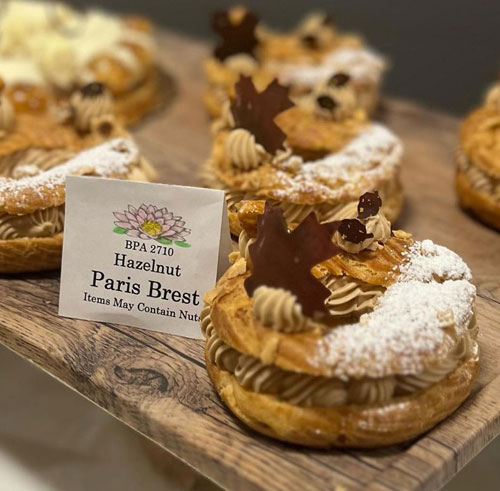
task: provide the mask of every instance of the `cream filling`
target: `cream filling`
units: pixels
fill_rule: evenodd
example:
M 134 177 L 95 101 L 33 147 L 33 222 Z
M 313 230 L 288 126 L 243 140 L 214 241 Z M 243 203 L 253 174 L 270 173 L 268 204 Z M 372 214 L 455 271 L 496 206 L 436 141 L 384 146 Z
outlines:
M 131 42 L 139 45 L 151 53 L 153 49 L 149 35 L 128 27 L 117 17 L 98 10 L 92 10 L 83 14 L 64 6 L 53 5 L 49 2 L 37 2 L 18 0 L 8 2 L 3 10 L 0 25 L 2 36 L 0 40 L 0 71 L 7 74 L 6 83 L 28 82 L 38 84 L 47 79 L 59 87 L 65 89 L 82 80 L 85 75 L 85 68 L 92 60 L 101 55 L 109 56 L 127 68 L 136 79 L 141 78 L 143 69 L 135 53 L 121 42 Z
M 71 98 L 71 106 L 73 110 L 74 120 L 75 125 L 78 130 L 86 132 L 93 130 L 93 123 L 105 116 L 112 117 L 114 112 L 113 107 L 113 102 L 111 94 L 105 89 L 104 93 L 97 96 L 85 96 L 79 91 L 74 94 Z
M 372 124 L 340 150 L 317 160 L 304 162 L 296 155 L 288 156 L 287 152 L 277 155 L 272 162 L 276 168 L 276 173 L 273 177 L 273 181 L 279 180 L 279 188 L 267 190 L 266 194 L 271 195 L 277 202 L 291 202 L 304 200 L 304 194 L 311 193 L 312 188 L 322 199 L 323 204 L 331 209 L 333 203 L 344 201 L 351 195 L 353 200 L 366 191 L 378 190 L 383 201 L 391 192 L 391 188 L 397 184 L 403 149 L 402 143 L 388 130 L 381 125 Z M 203 167 L 202 177 L 207 186 L 223 189 L 228 187 L 224 180 L 214 175 L 213 169 L 218 167 L 213 159 L 208 159 Z M 266 199 L 256 196 L 260 190 L 230 190 L 232 202 L 238 199 Z M 250 180 L 245 186 L 249 188 L 256 185 Z M 357 189 L 355 194 L 353 188 Z
M 36 175 L 43 171 L 47 170 L 72 158 L 75 154 L 73 151 L 65 149 L 28 148 L 0 157 L 0 177 L 13 177 L 17 179 L 28 176 Z
M 13 106 L 11 102 L 7 96 L 3 92 L 0 96 L 0 138 L 4 136 L 8 133 L 14 128 L 15 124 L 15 114 Z
M 314 326 L 303 316 L 300 304 L 296 301 L 296 297 L 286 290 L 264 286 L 259 286 L 252 295 L 254 316 L 266 326 L 281 332 L 289 333 L 294 332 L 301 332 Z
M 272 61 L 268 62 L 265 68 L 277 74 L 281 83 L 288 85 L 297 85 L 311 89 L 330 77 L 333 73 L 342 72 L 349 74 L 356 84 L 378 84 L 386 67 L 386 63 L 384 59 L 373 51 L 365 48 L 344 47 L 334 49 L 318 63 L 287 63 Z
M 495 83 L 486 93 L 485 102 L 489 104 L 500 104 L 500 85 L 499 83 Z M 499 108 L 500 110 L 500 105 Z
M 248 131 L 242 128 L 231 130 L 225 142 L 226 152 L 229 156 L 234 167 L 244 172 L 256 169 L 262 162 L 266 153 L 264 147 L 256 142 L 255 136 Z
M 252 295 L 254 316 L 265 326 L 284 333 L 300 332 L 322 326 L 304 317 L 300 304 L 296 302 L 296 297 L 289 292 L 280 288 L 261 286 Z M 324 284 L 331 292 L 325 303 L 331 317 L 330 322 L 339 320 L 349 317 L 359 317 L 363 314 L 374 309 L 376 305 L 378 297 L 383 294 L 385 288 L 369 284 L 350 276 L 336 276 L 332 275 L 323 279 Z M 241 248 L 248 249 L 248 243 Z
M 229 69 L 239 74 L 247 76 L 251 76 L 258 68 L 258 64 L 256 60 L 251 56 L 245 53 L 239 53 L 231 56 L 225 59 L 223 63 Z
M 492 196 L 494 200 L 500 203 L 500 178 L 495 178 L 488 175 L 478 167 L 473 164 L 466 156 L 466 155 L 460 152 L 458 159 L 459 170 L 464 174 L 471 187 L 476 190 Z
M 288 224 L 297 224 L 302 222 L 311 212 L 315 212 L 320 223 L 325 223 L 348 218 L 355 218 L 358 213 L 357 208 L 358 204 L 358 200 L 345 203 L 329 204 L 331 203 L 324 203 L 312 205 L 291 203 L 286 201 L 266 200 L 273 205 L 279 205 L 283 212 L 284 217 Z M 225 193 L 226 205 L 229 213 L 238 213 L 238 206 L 241 201 L 250 200 L 252 201 L 265 199 L 254 194 L 235 190 L 230 190 Z M 376 235 L 381 237 L 386 235 L 387 227 L 385 224 L 376 223 L 368 219 L 367 228 L 370 227 L 368 231 L 373 233 L 375 228 Z M 387 184 L 378 190 L 383 202 L 391 192 L 392 182 Z M 221 189 L 217 181 L 213 179 L 213 175 L 207 172 L 206 177 L 206 181 L 212 175 L 212 187 Z M 383 240 L 373 238 L 372 240 Z M 382 224 L 383 228 L 379 228 Z
M 271 205 L 279 205 L 283 212 L 285 220 L 290 224 L 297 224 L 302 222 L 311 212 L 315 212 L 320 222 L 324 223 L 351 217 L 351 212 L 355 209 L 357 214 L 357 201 L 355 202 L 334 204 L 324 203 L 316 205 L 310 205 L 296 204 L 283 201 L 267 200 Z M 238 213 L 237 208 L 240 202 L 246 200 L 257 200 L 264 199 L 250 193 L 246 193 L 239 191 L 226 191 L 226 203 L 229 213 Z
M 348 276 L 334 276 L 332 275 L 323 280 L 328 289 L 332 292 L 325 302 L 330 314 L 335 317 L 345 317 L 354 316 L 358 317 L 367 312 L 373 310 L 376 304 L 378 297 L 383 294 L 385 288 L 366 283 L 356 278 Z
M 373 234 L 371 235 L 373 236 L 359 243 L 354 243 L 347 240 L 341 235 L 339 231 L 335 232 L 333 239 L 341 248 L 350 253 L 356 254 L 366 249 L 367 250 L 375 251 L 384 246 L 381 246 L 391 237 L 391 224 L 385 217 L 383 214 L 380 213 L 375 216 L 371 216 L 365 219 L 358 219 L 365 225 L 367 233 Z M 356 214 L 348 218 L 355 218 L 357 215 L 357 209 Z
M 24 215 L 18 215 L 0 214 L 0 240 L 10 240 L 22 238 L 47 237 L 53 236 L 63 231 L 64 225 L 64 205 L 57 207 L 48 208 Z
M 338 378 L 318 376 L 286 371 L 273 365 L 264 364 L 257 358 L 242 354 L 225 343 L 218 336 L 210 319 L 210 306 L 205 306 L 201 314 L 202 331 L 207 341 L 207 353 L 209 361 L 222 370 L 230 372 L 243 387 L 254 392 L 270 394 L 293 405 L 308 407 L 331 407 L 349 404 L 385 404 L 391 402 L 397 397 L 403 395 L 410 395 L 427 388 L 443 379 L 456 368 L 461 361 L 477 356 L 478 347 L 471 334 L 476 326 L 469 326 L 469 330 L 458 340 L 451 334 L 447 334 L 444 341 L 453 346 L 448 352 L 448 356 L 436 366 L 417 375 L 402 375 L 379 378 L 371 378 L 342 380 Z

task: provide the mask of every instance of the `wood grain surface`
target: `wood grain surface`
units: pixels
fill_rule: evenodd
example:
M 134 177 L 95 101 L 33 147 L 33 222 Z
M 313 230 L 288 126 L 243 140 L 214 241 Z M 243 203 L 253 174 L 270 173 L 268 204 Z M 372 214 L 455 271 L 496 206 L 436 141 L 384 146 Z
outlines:
M 397 225 L 410 231 L 419 239 L 429 238 L 454 250 L 471 265 L 478 291 L 477 307 L 482 363 L 480 374 L 472 395 L 456 413 L 420 439 L 407 444 L 376 451 L 313 451 L 278 443 L 247 430 L 227 411 L 212 388 L 204 367 L 202 342 L 122 326 L 59 318 L 57 312 L 59 282 L 57 273 L 27 275 L 0 279 L 0 341 L 15 352 L 34 363 L 136 430 L 141 432 L 226 489 L 266 489 L 289 490 L 321 489 L 422 490 L 438 489 L 500 432 L 500 253 L 500 235 L 474 221 L 457 207 L 453 184 L 457 120 L 406 102 L 388 100 L 380 117 L 405 140 L 406 150 L 403 177 L 407 198 L 404 212 Z M 165 183 L 196 185 L 196 171 L 208 154 L 211 140 L 206 117 L 200 100 L 203 81 L 200 65 L 207 48 L 200 43 L 165 33 L 160 35 L 161 53 L 165 66 L 176 76 L 178 97 L 164 113 L 152 117 L 135 131 L 144 153 L 158 168 Z

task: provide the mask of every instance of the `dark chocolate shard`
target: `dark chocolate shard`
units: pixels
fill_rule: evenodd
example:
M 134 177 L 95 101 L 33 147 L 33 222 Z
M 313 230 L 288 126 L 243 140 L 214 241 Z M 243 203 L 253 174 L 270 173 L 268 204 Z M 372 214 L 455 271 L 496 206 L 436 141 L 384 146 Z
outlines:
M 80 89 L 82 96 L 92 98 L 102 95 L 106 90 L 106 86 L 103 83 L 95 81 L 82 86 Z
M 282 149 L 286 136 L 284 132 L 278 127 L 274 120 L 277 115 L 287 109 L 294 106 L 288 96 L 289 88 L 280 85 L 276 79 L 271 82 L 262 93 L 257 92 L 251 77 L 241 76 L 239 80 L 235 85 L 235 99 L 231 109 L 235 123 L 235 127 L 240 128 L 244 128 L 255 136 L 256 142 L 261 144 L 269 153 L 274 154 L 277 150 Z
M 220 36 L 221 41 L 214 50 L 214 56 L 218 59 L 222 61 L 233 55 L 245 53 L 251 56 L 255 56 L 254 50 L 258 44 L 258 40 L 256 36 L 256 27 L 259 21 L 258 17 L 251 12 L 246 12 L 241 20 L 238 24 L 233 24 L 230 19 L 228 11 L 219 11 L 214 13 L 212 20 L 212 29 Z
M 335 27 L 335 22 L 334 18 L 332 14 L 326 14 L 324 15 L 323 24 L 325 26 L 327 26 L 331 28 Z
M 333 97 L 329 95 L 324 94 L 322 95 L 317 96 L 316 101 L 319 107 L 320 107 L 327 110 L 332 111 L 338 106 L 338 102 Z
M 329 227 L 319 224 L 315 213 L 309 214 L 303 222 L 293 231 L 289 232 L 281 208 L 266 203 L 264 214 L 258 218 L 258 231 L 256 241 L 248 247 L 252 263 L 252 275 L 245 280 L 245 289 L 250 297 L 258 287 L 263 285 L 271 287 L 284 289 L 295 295 L 305 315 L 312 318 L 329 314 L 324 302 L 331 293 L 311 272 L 311 268 L 317 264 L 339 253 L 341 249 L 332 242 Z
M 338 231 L 342 238 L 347 241 L 356 244 L 358 244 L 369 238 L 373 238 L 373 234 L 367 232 L 365 225 L 357 219 L 343 219 L 338 227 Z
M 301 41 L 308 49 L 315 50 L 319 49 L 319 44 L 317 36 L 313 34 L 306 34 L 301 37 Z
M 358 209 L 358 218 L 365 219 L 371 216 L 375 216 L 379 211 L 382 205 L 382 201 L 377 191 L 373 192 L 366 192 L 360 197 L 357 209 Z
M 351 79 L 350 75 L 347 74 L 342 72 L 338 72 L 330 77 L 327 84 L 332 87 L 341 87 L 347 84 Z

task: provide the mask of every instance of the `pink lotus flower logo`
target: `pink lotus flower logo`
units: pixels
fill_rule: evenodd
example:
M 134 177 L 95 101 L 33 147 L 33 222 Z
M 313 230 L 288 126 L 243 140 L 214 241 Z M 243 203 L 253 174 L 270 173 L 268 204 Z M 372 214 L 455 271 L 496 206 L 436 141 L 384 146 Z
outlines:
M 165 207 L 161 209 L 154 205 L 141 204 L 141 206 L 137 209 L 131 205 L 122 213 L 114 211 L 113 215 L 118 220 L 114 222 L 115 228 L 112 232 L 146 240 L 154 240 L 166 245 L 174 244 L 183 247 L 191 247 L 185 240 L 185 237 L 191 233 L 190 229 L 184 227 L 185 223 L 180 216 L 175 216 Z

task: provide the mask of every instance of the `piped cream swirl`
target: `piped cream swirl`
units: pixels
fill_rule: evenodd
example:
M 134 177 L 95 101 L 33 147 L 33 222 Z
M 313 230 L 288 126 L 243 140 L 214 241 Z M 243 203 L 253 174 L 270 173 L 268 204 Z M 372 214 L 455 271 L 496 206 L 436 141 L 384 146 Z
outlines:
M 0 214 L 0 240 L 10 240 L 28 237 L 49 237 L 57 234 L 63 231 L 64 225 L 64 205 L 61 206 L 48 208 L 24 215 L 18 215 Z
M 471 322 L 471 325 L 464 335 L 457 340 L 455 335 L 446 335 L 444 343 L 450 345 L 447 357 L 435 366 L 430 368 L 421 374 L 397 376 L 397 394 L 401 395 L 410 394 L 419 390 L 423 390 L 443 379 L 449 373 L 457 367 L 461 360 L 468 358 L 477 356 L 478 346 L 472 335 L 474 328 Z
M 390 401 L 394 394 L 396 383 L 395 377 L 390 376 L 382 378 L 370 380 L 364 379 L 354 381 L 349 384 L 347 397 L 350 403 L 357 404 L 380 404 Z
M 94 128 L 96 121 L 104 117 L 112 116 L 114 112 L 114 108 L 113 99 L 110 91 L 104 88 L 101 94 L 87 95 L 81 90 L 74 93 L 71 98 L 70 103 L 73 112 L 74 122 L 77 129 L 84 132 L 89 132 Z
M 0 137 L 4 136 L 14 128 L 15 124 L 15 115 L 13 106 L 9 98 L 3 93 L 0 96 Z
M 266 153 L 265 149 L 260 144 L 256 143 L 255 136 L 248 131 L 242 128 L 237 128 L 230 132 L 225 143 L 227 155 L 228 155 L 233 166 L 241 171 L 246 172 L 257 168 L 262 162 Z
M 250 267 L 252 263 L 250 255 L 249 248 L 255 241 L 255 239 L 249 236 L 245 230 L 242 230 L 239 236 L 238 241 L 238 249 L 241 257 L 245 258 L 246 262 Z
M 426 388 L 440 381 L 455 369 L 460 361 L 467 359 L 471 356 L 477 356 L 477 344 L 467 333 L 438 365 L 417 375 L 405 375 L 376 378 L 369 378 L 342 380 L 334 377 L 314 376 L 308 374 L 286 371 L 274 365 L 266 364 L 257 358 L 240 353 L 228 345 L 218 336 L 210 319 L 209 307 L 202 310 L 202 323 L 205 327 L 204 334 L 206 338 L 208 359 L 220 369 L 232 373 L 241 386 L 258 393 L 267 393 L 292 404 L 305 407 L 333 407 L 348 404 L 384 404 L 392 401 L 396 397 L 410 395 Z
M 256 60 L 251 56 L 245 53 L 239 53 L 229 57 L 224 60 L 224 65 L 232 71 L 246 76 L 250 76 L 258 69 L 258 64 Z
M 459 152 L 458 157 L 458 165 L 459 169 L 465 176 L 470 186 L 474 189 L 492 196 L 495 201 L 500 202 L 500 178 L 492 176 L 487 174 L 481 169 L 470 161 L 464 153 Z
M 334 237 L 334 241 L 343 249 L 348 252 L 355 254 L 365 250 L 377 251 L 391 236 L 391 224 L 385 217 L 383 214 L 380 213 L 375 216 L 368 217 L 367 219 L 359 219 L 365 225 L 367 233 L 374 235 L 359 243 L 354 243 L 347 240 L 341 235 L 339 231 L 335 232 Z
M 39 169 L 40 171 L 47 170 L 68 160 L 75 156 L 75 152 L 67 149 L 57 149 L 49 150 L 42 148 L 30 148 L 16 152 L 0 157 L 0 177 L 11 177 L 18 179 L 27 175 L 24 170 L 28 166 L 33 166 Z
M 312 327 L 302 313 L 302 309 L 295 296 L 288 291 L 280 288 L 274 288 L 266 286 L 260 286 L 255 291 L 252 296 L 254 316 L 265 326 L 286 333 L 301 332 Z
M 329 276 L 324 282 L 327 287 L 331 292 L 330 296 L 326 299 L 326 305 L 330 314 L 335 317 L 358 316 L 371 310 L 375 307 L 378 297 L 383 294 L 384 288 L 366 283 L 350 276 Z

